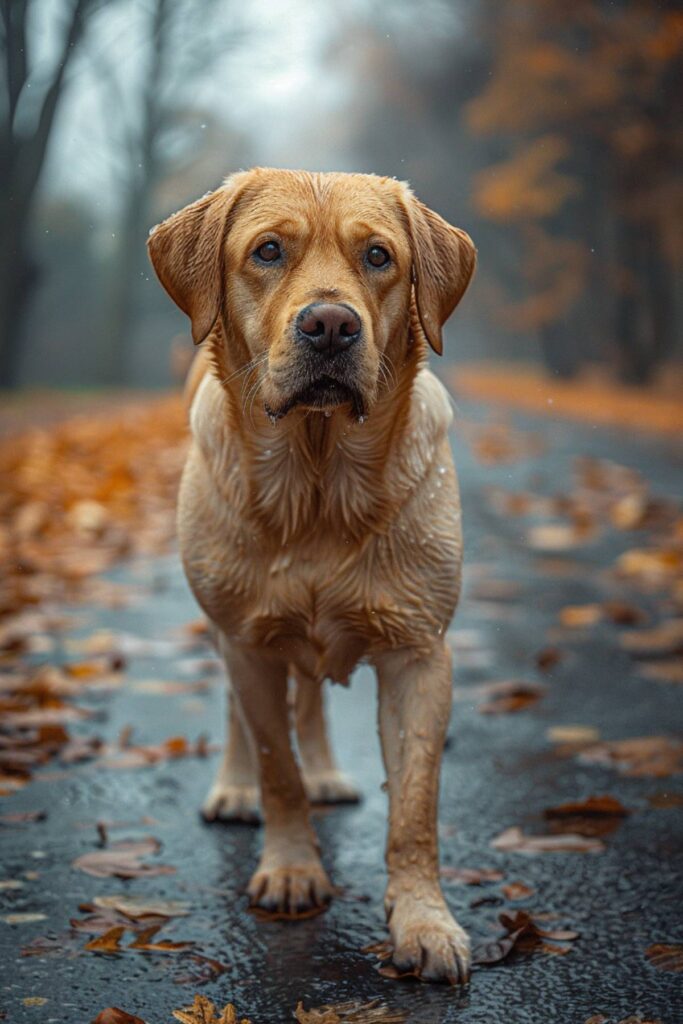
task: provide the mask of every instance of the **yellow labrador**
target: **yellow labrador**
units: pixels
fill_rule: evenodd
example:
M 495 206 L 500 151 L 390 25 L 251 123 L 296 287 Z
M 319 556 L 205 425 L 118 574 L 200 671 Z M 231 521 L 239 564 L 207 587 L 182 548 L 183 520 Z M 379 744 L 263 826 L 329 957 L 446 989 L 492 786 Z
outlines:
M 181 484 L 178 534 L 187 578 L 212 625 L 231 681 L 229 740 L 222 766 L 203 810 L 208 818 L 249 815 L 260 797 L 265 825 L 263 852 L 248 889 L 253 904 L 296 914 L 326 903 L 333 893 L 309 819 L 309 799 L 354 799 L 354 789 L 335 766 L 326 736 L 320 689 L 325 679 L 346 683 L 361 658 L 375 666 L 379 683 L 379 721 L 390 803 L 386 908 L 397 967 L 417 970 L 426 979 L 465 982 L 469 972 L 469 938 L 449 912 L 440 889 L 436 825 L 440 762 L 451 705 L 451 660 L 443 638 L 459 597 L 462 528 L 457 483 L 446 434 L 451 417 L 447 393 L 426 366 L 428 346 L 441 353 L 441 328 L 468 286 L 477 259 L 471 239 L 419 202 L 405 184 L 381 176 L 258 169 L 234 175 L 220 188 L 161 223 L 149 237 L 149 253 L 161 283 L 191 321 L 195 343 L 206 342 L 205 358 L 192 370 L 192 444 Z M 297 680 L 297 733 L 303 775 L 291 744 L 288 682 Z

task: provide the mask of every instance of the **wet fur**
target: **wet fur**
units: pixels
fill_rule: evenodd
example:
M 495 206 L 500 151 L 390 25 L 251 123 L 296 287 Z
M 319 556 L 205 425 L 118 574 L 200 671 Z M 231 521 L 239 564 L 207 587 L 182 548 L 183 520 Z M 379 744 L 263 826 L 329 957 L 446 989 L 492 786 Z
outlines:
M 354 799 L 354 788 L 335 766 L 325 731 L 320 689 L 324 679 L 346 683 L 361 658 L 375 665 L 379 679 L 381 737 L 390 797 L 387 908 L 396 964 L 434 980 L 465 981 L 469 965 L 468 938 L 449 913 L 439 887 L 436 824 L 439 764 L 451 703 L 450 657 L 443 638 L 459 597 L 461 557 L 460 505 L 447 434 L 451 416 L 447 394 L 426 366 L 427 346 L 441 349 L 441 326 L 461 297 L 474 269 L 474 250 L 467 236 L 421 205 L 403 183 L 366 175 L 321 175 L 260 169 L 230 178 L 224 187 L 163 223 L 150 238 L 150 255 L 164 287 L 192 319 L 194 339 L 206 345 L 188 380 L 193 442 L 183 476 L 179 504 L 179 539 L 185 570 L 196 598 L 213 624 L 231 681 L 230 744 L 204 809 L 209 817 L 249 817 L 258 814 L 257 781 L 265 820 L 264 851 L 248 891 L 254 904 L 295 914 L 326 902 L 333 895 L 308 818 L 308 799 Z M 349 364 L 335 370 L 358 394 L 349 402 L 343 389 L 324 413 L 309 397 L 311 372 L 291 330 L 297 313 L 308 301 L 348 302 L 361 316 L 364 338 Z M 286 238 L 284 266 L 264 273 L 250 263 L 250 248 L 271 225 Z M 359 252 L 374 237 L 391 239 L 392 271 L 381 278 L 363 269 Z M 288 678 L 297 680 L 296 726 L 303 776 L 291 750 Z

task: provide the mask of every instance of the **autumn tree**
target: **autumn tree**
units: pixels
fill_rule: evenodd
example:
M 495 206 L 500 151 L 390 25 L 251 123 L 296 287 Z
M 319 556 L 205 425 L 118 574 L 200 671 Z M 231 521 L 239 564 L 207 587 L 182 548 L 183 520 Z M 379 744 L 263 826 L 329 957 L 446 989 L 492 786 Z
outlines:
M 683 188 L 677 171 L 683 147 L 680 80 L 683 67 L 683 15 L 672 6 L 641 0 L 624 4 L 579 0 L 568 7 L 548 0 L 504 0 L 496 20 L 492 77 L 466 110 L 467 124 L 475 136 L 497 137 L 508 152 L 481 172 L 475 180 L 475 202 L 482 215 L 516 234 L 520 255 L 520 279 L 502 314 L 512 329 L 539 332 L 548 362 L 558 373 L 573 373 L 581 357 L 606 353 L 603 334 L 614 341 L 611 351 L 625 380 L 643 382 L 673 349 L 676 327 L 675 285 L 680 275 L 683 245 L 674 224 L 680 223 Z
M 215 118 L 204 111 L 194 95 L 201 80 L 219 62 L 230 58 L 232 43 L 241 35 L 231 14 L 231 6 L 217 0 L 133 0 L 129 3 L 131 36 L 137 45 L 132 68 L 120 44 L 96 55 L 96 66 L 113 172 L 113 186 L 118 199 L 113 235 L 114 249 L 103 305 L 101 378 L 104 383 L 119 384 L 129 381 L 135 330 L 140 318 L 141 294 L 150 275 L 145 242 L 152 224 L 167 212 L 158 196 L 172 178 L 177 181 L 186 169 L 195 169 L 215 125 Z M 221 174 L 228 163 L 223 155 Z M 206 186 L 218 183 L 211 177 Z

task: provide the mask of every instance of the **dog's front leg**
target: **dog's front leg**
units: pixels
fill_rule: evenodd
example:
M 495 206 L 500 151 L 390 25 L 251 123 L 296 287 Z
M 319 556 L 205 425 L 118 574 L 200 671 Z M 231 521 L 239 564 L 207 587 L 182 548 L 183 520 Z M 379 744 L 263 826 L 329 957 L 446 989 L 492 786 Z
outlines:
M 221 645 L 235 696 L 245 723 L 253 739 L 260 772 L 261 798 L 265 828 L 263 849 L 259 865 L 248 887 L 251 903 L 267 909 L 296 914 L 324 904 L 330 899 L 333 890 L 319 857 L 317 840 L 309 820 L 308 803 L 299 770 L 291 747 L 287 695 L 287 665 L 254 649 L 244 649 L 224 641 Z
M 453 918 L 444 900 L 439 881 L 437 814 L 440 763 L 450 712 L 452 696 L 450 654 L 440 642 L 428 655 L 407 649 L 385 653 L 376 659 L 379 684 L 379 724 L 389 792 L 390 812 L 386 855 L 389 878 L 385 901 L 388 922 L 394 948 L 393 961 L 400 970 L 417 970 L 424 979 L 465 983 L 469 974 L 469 941 L 466 933 Z

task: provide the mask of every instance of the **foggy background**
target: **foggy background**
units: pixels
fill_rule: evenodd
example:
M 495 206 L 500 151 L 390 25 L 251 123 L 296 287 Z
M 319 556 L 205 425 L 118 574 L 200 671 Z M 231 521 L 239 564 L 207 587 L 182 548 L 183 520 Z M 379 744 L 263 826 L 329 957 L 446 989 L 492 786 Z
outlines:
M 215 0 L 3 0 L 1 7 L 0 386 L 167 386 L 173 380 L 173 353 L 191 348 L 186 321 L 162 291 L 147 262 L 145 243 L 150 226 L 219 183 L 231 171 L 254 164 L 373 172 L 408 179 L 421 199 L 473 236 L 481 257 L 476 282 L 447 331 L 446 360 L 516 359 L 543 363 L 552 373 L 570 376 L 590 363 L 603 363 L 624 381 L 645 383 L 680 359 L 683 184 L 680 179 L 683 17 L 675 4 L 597 0 L 425 0 L 421 2 Z

